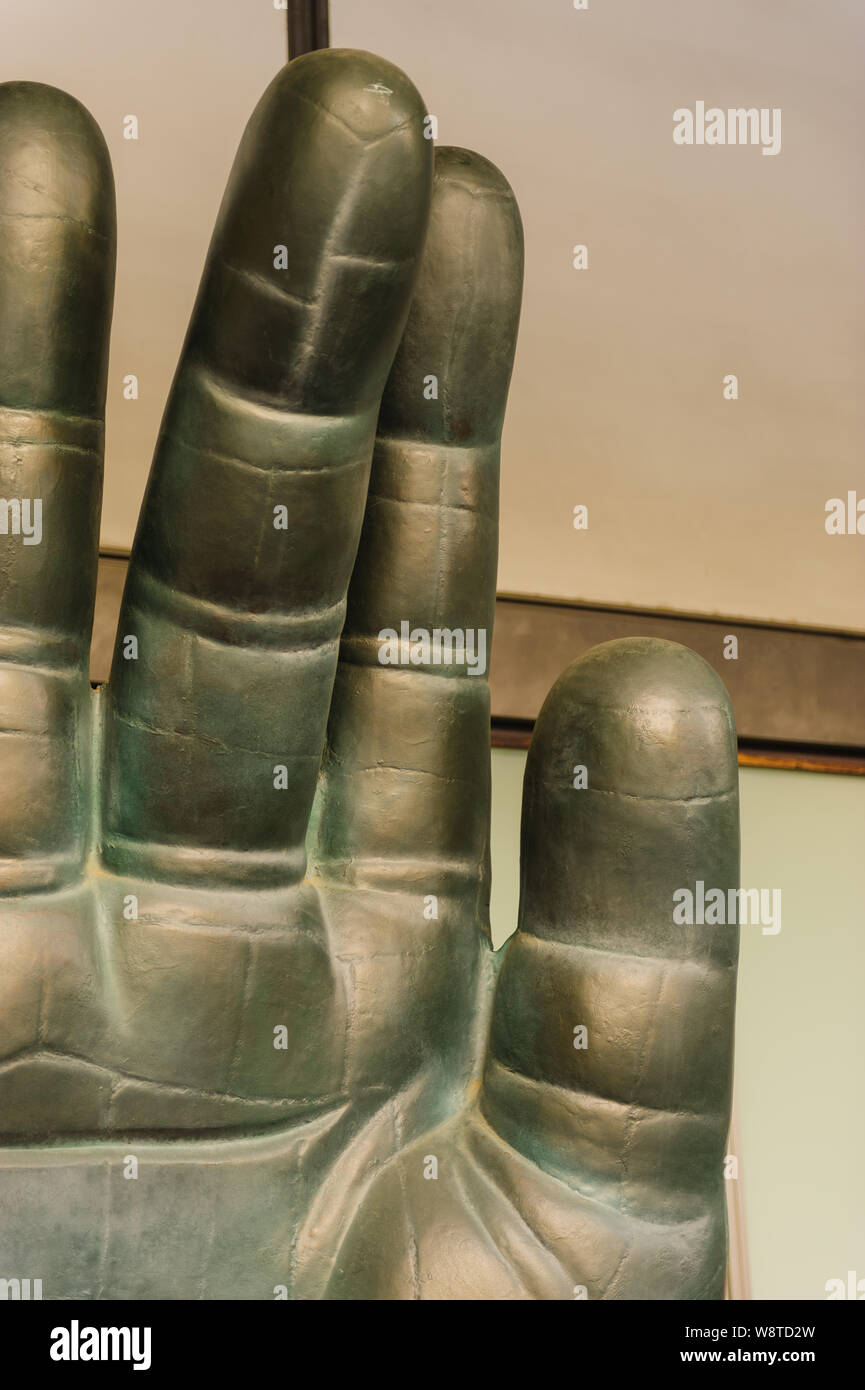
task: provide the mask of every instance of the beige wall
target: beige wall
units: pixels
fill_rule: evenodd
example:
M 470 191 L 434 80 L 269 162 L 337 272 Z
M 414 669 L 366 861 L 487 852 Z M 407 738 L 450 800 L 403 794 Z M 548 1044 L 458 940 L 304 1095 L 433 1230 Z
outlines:
M 583 13 L 562 0 L 332 0 L 332 40 L 380 51 L 409 70 L 439 122 L 440 142 L 475 145 L 501 165 L 518 193 L 526 224 L 528 253 L 524 318 L 505 441 L 500 588 L 511 591 L 865 629 L 865 537 L 825 535 L 824 503 L 852 488 L 865 497 L 864 445 L 865 179 L 858 140 L 865 104 L 859 69 L 865 34 L 865 9 L 849 0 L 689 0 L 592 0 Z M 3 0 L 1 76 L 34 78 L 67 87 L 87 104 L 105 129 L 116 171 L 120 214 L 120 260 L 113 350 L 103 544 L 128 548 L 159 420 L 224 182 L 244 121 L 285 54 L 285 16 L 268 0 L 75 0 Z M 769 159 L 753 147 L 674 148 L 672 112 L 697 101 L 782 109 L 782 153 Z M 140 378 L 140 400 L 122 400 L 121 378 L 132 371 Z M 738 402 L 722 400 L 722 377 L 732 371 L 741 379 Z M 139 142 L 122 140 L 122 118 L 131 113 L 142 123 Z M 589 506 L 589 531 L 575 532 L 570 518 L 577 502 Z M 571 246 L 589 247 L 589 270 L 571 269 Z
M 865 498 L 865 273 L 865 166 L 863 162 L 865 6 L 847 0 L 592 0 L 583 13 L 564 0 L 331 0 L 332 43 L 376 49 L 409 70 L 439 122 L 439 141 L 478 147 L 500 165 L 517 192 L 527 229 L 527 268 L 523 323 L 505 441 L 500 586 L 501 590 L 865 629 L 865 536 L 828 537 L 824 530 L 824 502 L 855 488 Z M 674 147 L 672 113 L 700 99 L 708 105 L 782 108 L 782 153 L 765 158 L 756 147 Z M 572 270 L 569 250 L 578 242 L 589 245 L 589 270 Z M 576 503 L 589 505 L 589 532 L 574 532 L 570 518 Z M 722 400 L 722 377 L 740 376 L 740 400 Z

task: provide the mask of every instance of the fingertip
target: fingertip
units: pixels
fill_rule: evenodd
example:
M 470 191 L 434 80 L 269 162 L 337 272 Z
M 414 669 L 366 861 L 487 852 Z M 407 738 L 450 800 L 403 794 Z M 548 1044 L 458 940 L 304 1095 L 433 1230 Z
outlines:
M 436 147 L 430 220 L 418 279 L 406 327 L 382 401 L 379 432 L 399 437 L 414 438 L 463 447 L 497 443 L 502 429 L 517 340 L 523 285 L 524 239 L 517 199 L 501 171 L 481 154 L 457 146 Z
M 114 238 L 114 184 L 109 153 L 100 127 L 82 103 L 65 91 L 49 85 L 30 81 L 12 81 L 0 84 L 0 195 L 4 217 L 53 216 L 77 221 L 98 235 Z
M 294 59 L 277 79 L 277 83 L 288 82 L 325 112 L 344 125 L 359 139 L 367 143 L 384 137 L 415 119 L 420 136 L 426 109 L 420 93 L 405 73 L 393 63 L 368 51 L 338 48 L 317 50 Z
M 357 50 L 323 50 L 301 56 L 280 70 L 261 98 L 244 132 L 219 214 L 189 338 L 190 353 L 229 384 L 275 407 L 332 415 L 364 414 L 375 410 L 405 322 L 425 236 L 432 185 L 432 147 L 423 132 L 423 103 L 414 85 L 393 65 Z
M 700 655 L 679 643 L 652 637 L 634 637 L 602 643 L 575 660 L 554 683 L 537 721 L 529 757 L 532 771 L 569 787 L 575 757 L 585 767 L 589 786 L 636 797 L 664 796 L 670 799 L 718 795 L 736 787 L 737 757 L 735 721 L 729 694 L 719 676 Z
M 595 647 L 569 666 L 554 685 L 537 720 L 526 765 L 522 815 L 521 865 L 522 869 L 521 925 L 535 934 L 612 949 L 676 958 L 704 952 L 728 961 L 735 950 L 735 933 L 714 927 L 696 939 L 676 927 L 673 916 L 675 891 L 701 880 L 724 891 L 739 884 L 738 772 L 735 721 L 726 688 L 707 662 L 683 645 L 655 638 L 620 639 Z
M 480 153 L 464 147 L 438 145 L 435 151 L 435 180 L 464 187 L 466 191 L 476 195 L 490 194 L 508 199 L 516 206 L 516 197 L 510 184 L 500 169 L 489 159 Z
M 109 328 L 114 286 L 115 234 L 114 184 L 107 147 L 96 121 L 75 98 L 56 88 L 31 81 L 0 84 L 0 305 L 3 309 L 0 342 L 0 404 L 14 409 L 62 411 L 73 417 L 97 418 L 104 412 Z

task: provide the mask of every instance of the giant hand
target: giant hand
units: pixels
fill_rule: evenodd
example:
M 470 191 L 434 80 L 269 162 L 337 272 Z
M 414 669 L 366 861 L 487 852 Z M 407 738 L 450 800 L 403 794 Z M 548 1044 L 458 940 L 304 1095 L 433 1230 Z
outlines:
M 736 743 L 727 696 L 713 671 L 683 647 L 644 639 L 606 644 L 569 667 L 548 697 L 532 742 L 524 795 L 520 929 L 497 973 L 488 932 L 489 700 L 486 674 L 495 595 L 499 442 L 521 298 L 522 232 L 512 190 L 485 158 L 425 138 L 423 102 L 402 72 L 370 54 L 333 50 L 298 58 L 276 77 L 252 117 L 233 168 L 168 406 L 134 545 L 110 686 L 92 693 L 86 672 L 96 565 L 106 369 L 115 237 L 110 162 L 95 123 L 72 97 L 32 83 L 0 86 L 0 563 L 0 1276 L 42 1280 L 44 1298 L 573 1298 L 719 1298 L 726 1264 L 722 1160 L 728 1126 L 736 929 L 674 924 L 673 893 L 700 880 L 724 890 L 737 884 Z

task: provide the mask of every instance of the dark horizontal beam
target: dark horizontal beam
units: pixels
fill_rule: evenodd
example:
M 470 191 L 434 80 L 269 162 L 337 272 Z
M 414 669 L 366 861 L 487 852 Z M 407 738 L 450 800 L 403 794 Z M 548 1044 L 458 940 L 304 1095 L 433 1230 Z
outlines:
M 705 618 L 502 596 L 498 599 L 491 667 L 493 743 L 500 746 L 527 747 L 535 719 L 548 690 L 564 668 L 589 647 L 616 637 L 643 635 L 666 637 L 697 650 L 718 672 L 731 692 L 740 740 L 740 763 L 751 765 L 848 772 L 865 771 L 865 636 L 714 618 Z M 91 656 L 91 678 L 96 684 L 108 679 L 127 561 L 125 557 L 101 556 Z M 724 660 L 725 638 L 738 637 L 737 660 Z
M 497 602 L 495 635 L 491 663 L 492 711 L 496 724 L 530 728 L 552 683 L 573 659 L 596 644 L 618 637 L 648 635 L 679 641 L 702 655 L 722 678 L 731 695 L 741 744 L 803 756 L 810 750 L 845 757 L 865 755 L 865 634 L 839 633 L 720 618 L 656 613 L 501 596 Z M 738 659 L 724 659 L 729 637 L 738 639 Z
M 841 751 L 835 750 L 829 751 L 818 748 L 798 748 L 794 745 L 779 747 L 771 745 L 749 744 L 745 741 L 739 740 L 739 765 L 772 768 L 779 770 L 792 770 L 826 772 L 865 776 L 865 753 L 854 750 Z

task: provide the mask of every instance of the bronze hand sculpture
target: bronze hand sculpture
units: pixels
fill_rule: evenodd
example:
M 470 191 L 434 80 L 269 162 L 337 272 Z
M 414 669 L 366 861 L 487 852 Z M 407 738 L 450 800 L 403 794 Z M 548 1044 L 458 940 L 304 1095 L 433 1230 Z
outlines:
M 639 639 L 602 645 L 568 668 L 548 697 L 530 749 L 524 796 L 520 925 L 499 971 L 489 944 L 489 643 L 495 598 L 499 444 L 522 293 L 522 229 L 512 190 L 488 160 L 462 149 L 432 149 L 420 96 L 399 69 L 367 53 L 331 49 L 296 59 L 275 78 L 251 119 L 232 170 L 160 437 L 133 550 L 109 687 L 92 693 L 86 670 L 95 578 L 115 235 L 110 161 L 96 124 L 71 96 L 30 82 L 0 86 L 0 630 L 0 1275 L 41 1279 L 44 1298 L 720 1298 L 726 1265 L 723 1158 L 729 1112 L 736 941 L 734 928 L 674 924 L 673 893 L 700 880 L 725 890 L 738 884 L 736 737 L 726 691 L 703 660 L 676 644 Z

